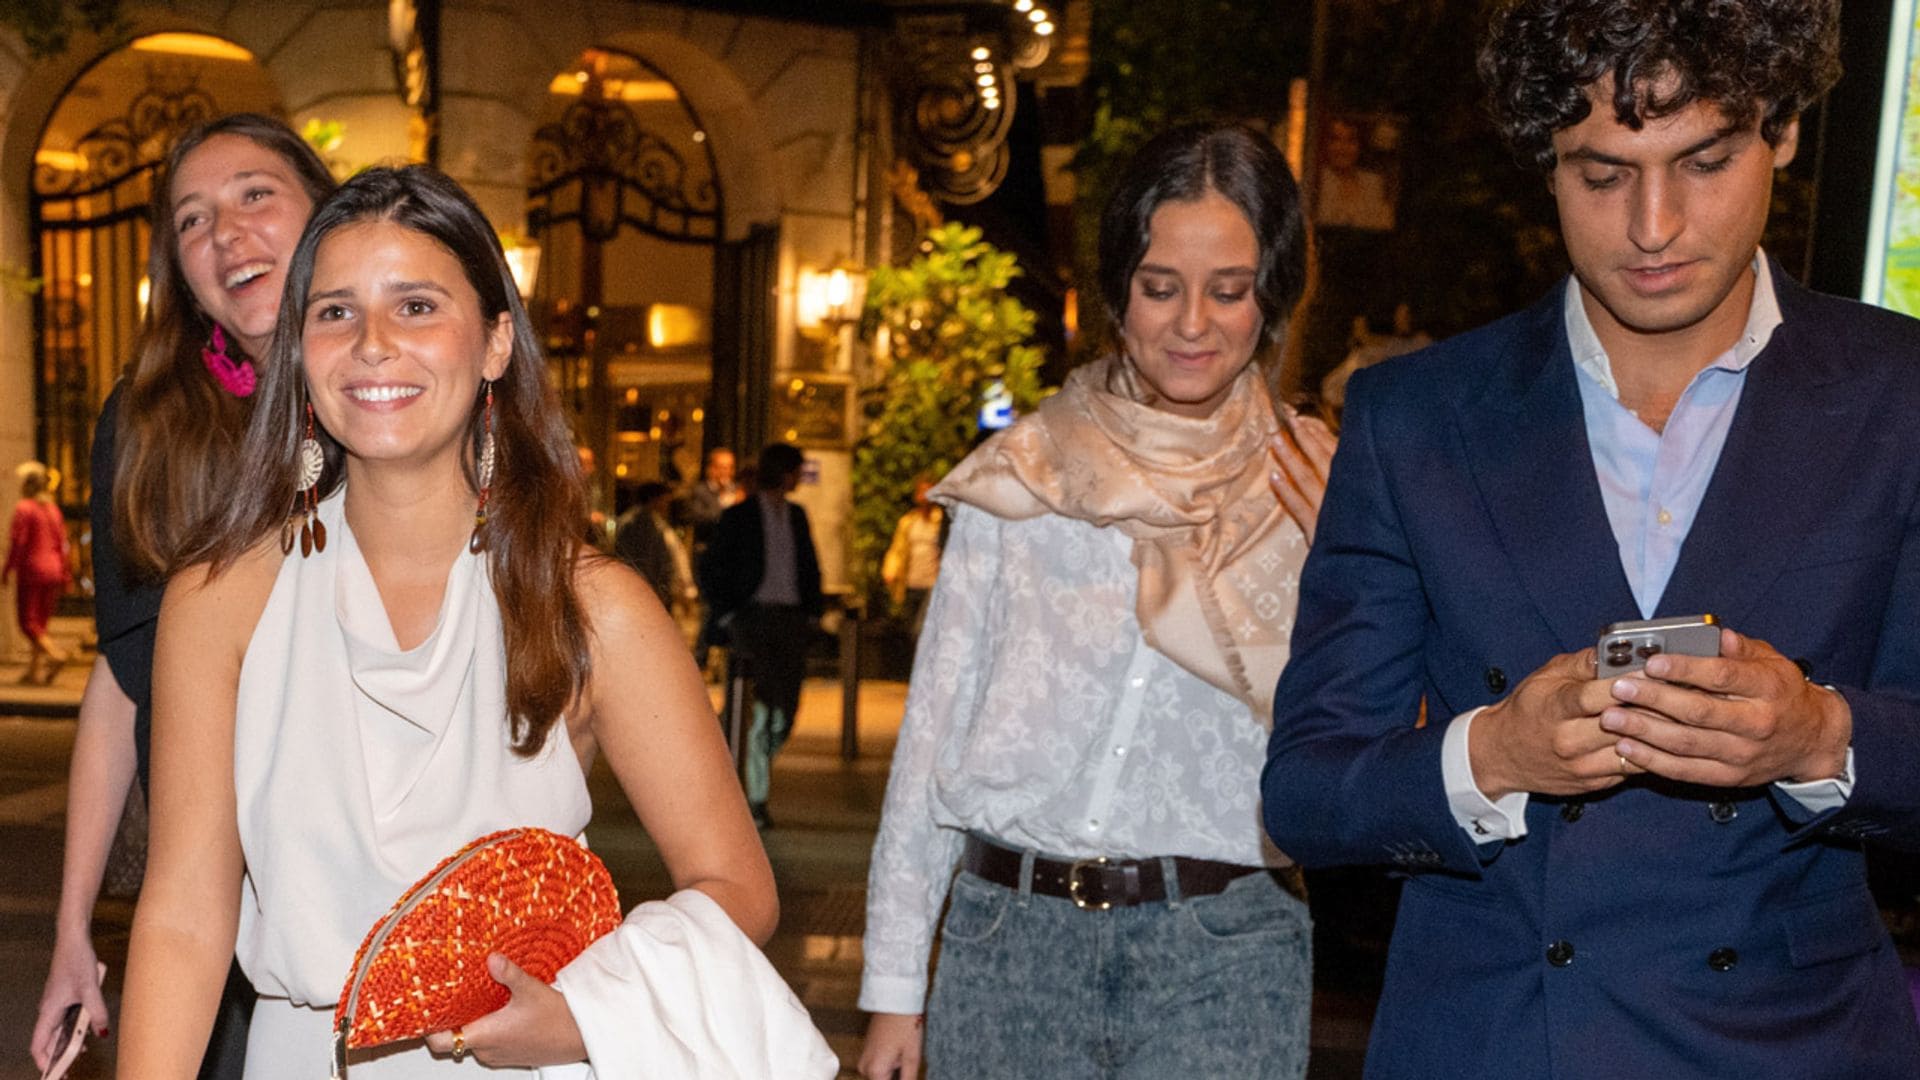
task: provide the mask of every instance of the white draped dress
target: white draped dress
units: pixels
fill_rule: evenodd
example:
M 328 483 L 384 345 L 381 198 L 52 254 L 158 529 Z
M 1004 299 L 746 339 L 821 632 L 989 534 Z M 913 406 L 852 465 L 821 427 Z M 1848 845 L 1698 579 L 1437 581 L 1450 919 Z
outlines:
M 541 751 L 528 759 L 512 752 L 505 714 L 505 650 L 500 616 L 484 557 L 463 553 L 454 561 L 435 629 L 414 649 L 401 649 L 336 493 L 318 510 L 331 542 L 324 552 L 286 557 L 244 659 L 237 699 L 235 761 L 239 832 L 246 862 L 237 947 L 238 959 L 260 996 L 249 1035 L 246 1080 L 312 1080 L 328 1072 L 332 1014 L 360 940 L 405 889 L 468 841 L 501 829 L 531 825 L 579 837 L 592 813 L 586 782 L 563 727 L 555 726 Z M 786 985 L 711 899 L 691 890 L 637 907 L 620 930 L 600 941 L 558 978 L 595 1065 L 496 1070 L 433 1056 L 419 1040 L 355 1053 L 349 1063 L 354 1080 L 491 1075 L 566 1080 L 651 1075 L 718 1077 L 831 1076 L 837 1064 Z
M 260 997 L 249 1037 L 248 1080 L 326 1075 L 332 1013 L 360 940 L 403 891 L 467 841 L 507 827 L 536 826 L 569 836 L 581 834 L 592 812 L 586 783 L 563 728 L 556 727 L 539 753 L 527 759 L 513 753 L 505 720 L 505 655 L 501 621 L 483 557 L 461 552 L 450 572 L 437 624 L 426 640 L 409 650 L 399 648 L 379 593 L 335 495 L 319 508 L 330 542 L 324 552 L 286 557 L 244 659 L 237 700 L 235 762 L 239 830 L 247 867 L 236 952 Z M 423 1076 L 458 1067 L 415 1042 L 352 1063 L 352 1075 L 369 1080 Z

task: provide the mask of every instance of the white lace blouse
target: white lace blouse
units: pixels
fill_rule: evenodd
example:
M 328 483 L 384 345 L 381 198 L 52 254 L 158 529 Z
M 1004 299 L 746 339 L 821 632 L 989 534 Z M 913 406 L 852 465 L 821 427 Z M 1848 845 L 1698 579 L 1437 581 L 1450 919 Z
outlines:
M 964 504 L 957 509 L 918 651 L 870 868 L 861 1009 L 911 1014 L 923 1011 L 932 936 L 966 832 L 972 829 L 1007 844 L 1061 857 L 1183 855 L 1248 865 L 1285 863 L 1263 836 L 1258 793 L 1270 721 L 1145 645 L 1135 615 L 1137 571 L 1130 561 L 1132 541 L 1117 530 L 1052 514 L 1011 522 Z M 1286 627 L 1291 624 L 1306 545 L 1296 532 L 1290 557 L 1273 575 Z

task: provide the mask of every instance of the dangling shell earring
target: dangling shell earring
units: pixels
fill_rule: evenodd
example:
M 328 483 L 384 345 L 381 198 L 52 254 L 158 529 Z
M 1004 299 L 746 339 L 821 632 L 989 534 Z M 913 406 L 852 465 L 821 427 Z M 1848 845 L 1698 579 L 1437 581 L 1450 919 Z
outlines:
M 299 447 L 295 506 L 283 525 L 281 540 L 283 554 L 290 554 L 295 542 L 295 520 L 300 522 L 297 536 L 303 559 L 316 551 L 324 552 L 327 540 L 325 527 L 317 514 L 318 498 L 317 488 L 325 463 L 324 451 L 314 434 L 313 408 L 310 401 L 305 404 L 305 432 Z
M 486 525 L 491 483 L 495 469 L 496 448 L 492 422 L 493 403 L 492 380 L 485 380 L 484 432 L 477 464 L 477 476 L 479 488 L 474 525 L 468 546 L 470 553 L 478 554 L 486 550 L 487 544 L 484 530 Z

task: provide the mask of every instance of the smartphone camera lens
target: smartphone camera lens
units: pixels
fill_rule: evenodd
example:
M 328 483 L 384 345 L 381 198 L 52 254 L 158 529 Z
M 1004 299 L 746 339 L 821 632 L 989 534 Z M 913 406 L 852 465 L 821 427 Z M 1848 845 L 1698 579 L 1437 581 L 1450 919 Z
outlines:
M 1633 654 L 1633 644 L 1629 641 L 1621 640 L 1607 642 L 1605 659 L 1608 666 L 1613 667 L 1622 667 L 1631 662 Z
M 1658 654 L 1662 651 L 1662 643 L 1658 641 L 1652 641 L 1641 645 L 1637 650 L 1638 654 L 1643 660 Z

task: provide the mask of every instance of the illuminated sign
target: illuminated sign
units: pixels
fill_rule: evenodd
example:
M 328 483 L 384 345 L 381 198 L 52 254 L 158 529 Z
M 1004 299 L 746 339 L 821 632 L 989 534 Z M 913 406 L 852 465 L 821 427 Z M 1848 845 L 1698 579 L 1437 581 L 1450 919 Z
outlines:
M 1884 96 L 1869 223 L 1869 241 L 1861 296 L 1867 301 L 1911 315 L 1920 315 L 1920 76 L 1913 64 L 1920 52 L 1914 0 L 1894 0 Z
M 1014 420 L 1013 398 L 1000 380 L 994 380 L 987 387 L 983 395 L 983 401 L 977 424 L 981 430 L 993 431 L 1008 427 Z

